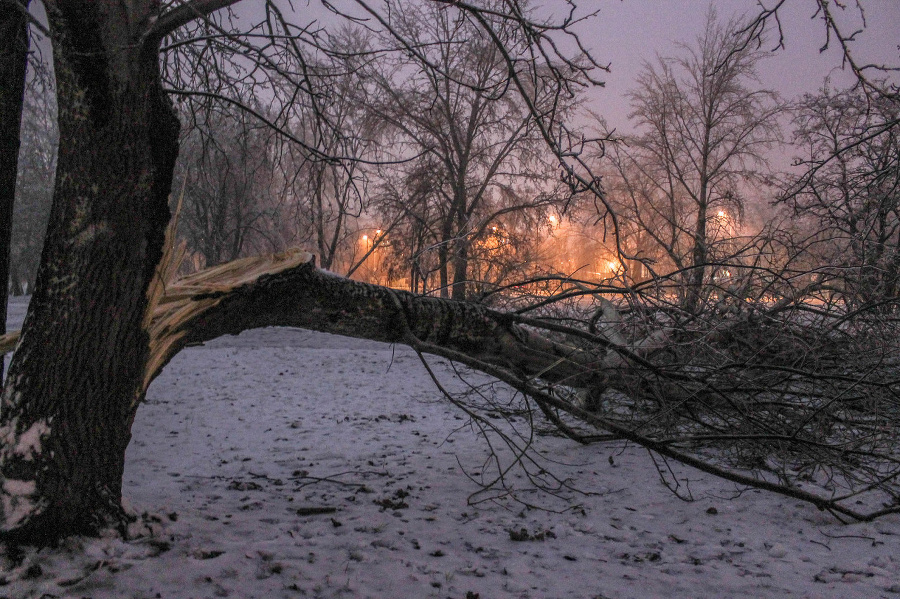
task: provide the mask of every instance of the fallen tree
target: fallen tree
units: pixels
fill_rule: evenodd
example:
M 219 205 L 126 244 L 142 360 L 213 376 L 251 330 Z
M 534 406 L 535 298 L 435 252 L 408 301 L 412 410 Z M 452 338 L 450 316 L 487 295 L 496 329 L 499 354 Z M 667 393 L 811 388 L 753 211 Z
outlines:
M 673 361 L 671 352 L 688 329 L 663 328 L 628 340 L 623 332 L 623 319 L 612 303 L 581 283 L 572 289 L 599 297 L 592 330 L 494 310 L 480 304 L 424 296 L 354 281 L 315 268 L 313 256 L 302 250 L 239 260 L 176 279 L 182 251 L 175 249 L 170 228 L 166 252 L 150 290 L 146 325 L 150 350 L 141 391 L 129 409 L 133 415 L 149 384 L 181 349 L 219 337 L 261 327 L 288 326 L 409 346 L 420 353 L 441 356 L 494 376 L 529 398 L 558 431 L 580 442 L 615 439 L 631 441 L 661 456 L 745 486 L 756 487 L 801 500 L 851 520 L 868 520 L 900 510 L 897 404 L 894 381 L 873 379 L 870 372 L 847 376 L 829 369 L 791 366 L 779 356 L 759 364 L 723 362 L 721 354 L 715 357 L 715 373 L 704 369 L 699 361 Z M 766 313 L 770 319 L 787 307 L 785 301 L 734 320 L 728 327 L 719 319 L 718 340 L 704 333 L 705 343 L 740 350 L 727 335 L 744 334 L 750 346 L 754 335 L 770 347 L 782 333 L 771 330 L 776 321 L 755 323 L 756 332 L 746 329 L 748 318 Z M 24 455 L 40 442 L 42 432 L 33 428 L 14 447 Z M 873 405 L 859 406 L 846 392 L 866 390 Z M 0 351 L 10 351 L 18 333 L 0 339 Z M 793 334 L 807 334 L 806 327 L 795 327 Z M 873 492 L 882 503 L 872 503 Z
M 297 250 L 285 254 L 243 259 L 175 281 L 181 254 L 168 251 L 150 292 L 153 315 L 148 322 L 151 352 L 145 385 L 184 347 L 256 327 L 287 326 L 410 346 L 419 353 L 444 357 L 495 377 L 532 400 L 557 431 L 578 441 L 626 439 L 662 456 L 741 485 L 764 489 L 808 502 L 839 517 L 865 521 L 900 511 L 900 379 L 896 371 L 898 349 L 890 341 L 878 343 L 872 338 L 891 334 L 880 318 L 869 328 L 857 314 L 856 330 L 842 330 L 841 315 L 811 308 L 817 286 L 807 286 L 771 305 L 739 299 L 723 300 L 706 319 L 713 328 L 643 316 L 643 327 L 629 327 L 603 289 L 584 281 L 539 302 L 550 305 L 576 291 L 593 299 L 589 316 L 569 327 L 550 319 L 494 310 L 481 304 L 430 297 L 353 281 L 316 268 L 312 254 Z M 868 365 L 852 361 L 860 354 L 869 356 Z M 651 308 L 650 298 L 642 298 L 641 308 Z

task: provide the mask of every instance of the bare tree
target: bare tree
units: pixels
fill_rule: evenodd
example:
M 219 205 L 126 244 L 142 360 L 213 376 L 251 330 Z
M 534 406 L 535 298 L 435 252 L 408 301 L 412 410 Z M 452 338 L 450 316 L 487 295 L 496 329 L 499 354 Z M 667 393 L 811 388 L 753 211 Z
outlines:
M 540 211 L 566 203 L 569 191 L 550 185 L 548 190 L 541 189 L 543 182 L 559 179 L 541 156 L 548 153 L 538 145 L 540 135 L 528 106 L 510 89 L 504 56 L 489 35 L 463 13 L 454 13 L 436 4 L 396 4 L 393 30 L 421 50 L 410 59 L 400 55 L 391 63 L 381 63 L 383 69 L 378 80 L 381 93 L 372 109 L 396 131 L 398 144 L 404 144 L 411 155 L 429 154 L 429 164 L 441 169 L 441 177 L 432 177 L 432 188 L 417 202 L 402 203 L 428 210 L 413 217 L 421 224 L 433 220 L 429 227 L 435 234 L 430 246 L 436 251 L 441 294 L 464 300 L 471 285 L 472 262 L 478 258 L 477 244 L 486 242 L 501 223 L 501 216 L 522 211 Z M 561 101 L 550 88 L 540 88 L 540 79 L 534 91 L 538 110 L 546 110 L 548 104 Z M 516 44 L 514 23 L 494 33 L 505 43 Z M 494 8 L 502 11 L 502 2 Z
M 275 215 L 273 188 L 275 180 L 275 161 L 271 153 L 272 132 L 234 106 L 194 108 L 195 112 L 189 115 L 190 126 L 181 144 L 183 152 L 175 173 L 183 194 L 181 233 L 188 243 L 188 249 L 201 257 L 200 267 L 208 267 L 251 254 L 256 254 L 274 249 L 268 240 Z
M 377 54 L 371 51 L 366 30 L 348 28 L 328 37 L 325 43 L 332 52 L 310 66 L 309 86 L 314 97 L 323 99 L 322 103 L 309 103 L 305 110 L 313 123 L 320 118 L 328 123 L 328 127 L 308 126 L 300 134 L 310 145 L 335 158 L 331 160 L 311 160 L 307 151 L 287 141 L 281 144 L 280 162 L 283 191 L 282 211 L 285 216 L 282 236 L 287 244 L 308 246 L 317 249 L 318 262 L 323 268 L 345 273 L 352 269 L 357 252 L 358 221 L 369 205 L 369 184 L 371 164 L 376 161 L 381 133 L 372 122 L 367 104 L 372 85 L 362 72 Z
M 411 163 L 388 169 L 380 169 L 378 191 L 373 203 L 373 211 L 386 223 L 392 223 L 390 242 L 384 246 L 382 237 L 376 228 L 377 251 L 387 252 L 387 274 L 390 279 L 408 279 L 410 291 L 423 294 L 442 289 L 440 282 L 435 280 L 441 268 L 435 248 L 439 233 L 441 219 L 439 209 L 441 204 L 435 197 L 442 186 L 443 172 L 433 155 L 425 155 Z M 367 243 L 367 237 L 363 237 L 362 242 Z
M 677 270 L 684 286 L 681 291 L 684 309 L 696 313 L 704 297 L 704 285 L 716 271 L 708 265 L 719 258 L 714 247 L 739 222 L 743 212 L 745 186 L 760 181 L 756 170 L 764 161 L 764 151 L 776 141 L 779 104 L 774 92 L 754 87 L 756 67 L 764 54 L 746 43 L 739 34 L 745 26 L 739 20 L 721 24 L 713 10 L 709 10 L 705 30 L 693 47 L 682 46 L 683 54 L 675 58 L 659 58 L 656 64 L 647 64 L 638 78 L 638 87 L 630 93 L 634 120 L 642 132 L 626 139 L 627 148 L 620 148 L 612 161 L 619 181 L 611 197 L 624 220 L 631 220 L 640 231 L 640 241 L 628 258 L 646 260 L 654 256 L 640 255 L 641 250 L 660 250 L 668 271 Z
M 838 92 L 826 87 L 820 94 L 804 96 L 796 111 L 796 145 L 807 153 L 797 164 L 802 170 L 801 174 L 788 180 L 781 201 L 789 205 L 796 216 L 813 225 L 817 231 L 815 248 L 818 259 L 817 281 L 843 298 L 849 308 L 855 309 L 879 303 L 885 308 L 891 308 L 900 283 L 900 100 L 883 95 L 868 100 L 860 89 Z

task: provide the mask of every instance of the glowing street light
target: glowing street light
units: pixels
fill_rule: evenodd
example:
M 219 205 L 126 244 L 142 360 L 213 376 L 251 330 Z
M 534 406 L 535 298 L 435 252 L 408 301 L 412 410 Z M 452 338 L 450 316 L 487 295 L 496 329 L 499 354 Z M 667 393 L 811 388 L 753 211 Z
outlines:
M 727 213 L 723 210 L 719 210 L 717 215 L 718 215 L 719 218 L 725 218 L 727 217 Z

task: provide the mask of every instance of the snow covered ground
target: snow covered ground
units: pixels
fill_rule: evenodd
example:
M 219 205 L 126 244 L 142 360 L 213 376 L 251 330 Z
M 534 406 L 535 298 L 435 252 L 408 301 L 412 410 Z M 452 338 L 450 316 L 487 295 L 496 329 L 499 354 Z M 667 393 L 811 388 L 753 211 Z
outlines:
M 810 506 L 762 492 L 736 493 L 732 485 L 686 470 L 696 502 L 680 502 L 661 483 L 647 452 L 620 443 L 585 448 L 563 439 L 540 435 L 535 441 L 560 477 L 573 477 L 595 495 L 571 497 L 580 507 L 560 513 L 529 509 L 511 500 L 468 505 L 467 498 L 479 488 L 459 467 L 476 474 L 489 453 L 462 413 L 443 400 L 416 356 L 408 349 L 290 329 L 267 329 L 222 339 L 181 353 L 153 385 L 134 425 L 125 478 L 125 494 L 135 512 L 145 514 L 132 528 L 141 535 L 128 542 L 113 538 L 71 540 L 53 550 L 28 550 L 17 560 L 0 556 L 0 597 L 182 598 L 357 597 L 394 598 L 632 598 L 765 597 L 900 598 L 900 517 L 846 527 Z M 459 388 L 446 361 L 433 360 L 434 371 L 450 387 Z M 524 494 L 522 498 L 558 510 L 571 504 L 545 496 Z M 17 328 L 24 311 L 24 301 L 13 298 L 9 325 Z

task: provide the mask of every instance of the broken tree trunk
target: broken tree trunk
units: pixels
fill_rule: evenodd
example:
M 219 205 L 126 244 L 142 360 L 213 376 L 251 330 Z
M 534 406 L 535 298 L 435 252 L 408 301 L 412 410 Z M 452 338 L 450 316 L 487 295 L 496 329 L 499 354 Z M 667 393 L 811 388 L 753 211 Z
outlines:
M 148 355 L 148 339 L 144 324 L 148 290 L 161 257 L 169 216 L 168 200 L 178 145 L 179 124 L 159 81 L 158 45 L 144 43 L 143 33 L 159 11 L 158 2 L 135 2 L 126 4 L 73 1 L 45 2 L 52 35 L 60 137 L 53 201 L 39 273 L 21 337 L 11 361 L 0 404 L 0 531 L 32 541 L 95 530 L 120 516 L 121 483 L 125 451 L 130 438 L 130 407 L 142 392 L 143 375 Z
M 271 326 L 290 326 L 383 342 L 410 344 L 418 342 L 458 352 L 477 360 L 503 367 L 510 371 L 576 387 L 599 384 L 603 363 L 594 355 L 569 345 L 553 341 L 517 324 L 511 317 L 479 305 L 425 296 L 345 279 L 315 268 L 310 253 L 295 251 L 273 257 L 244 259 L 194 276 L 168 287 L 156 306 L 151 324 L 151 359 L 148 364 L 147 383 L 184 346 L 249 329 Z

